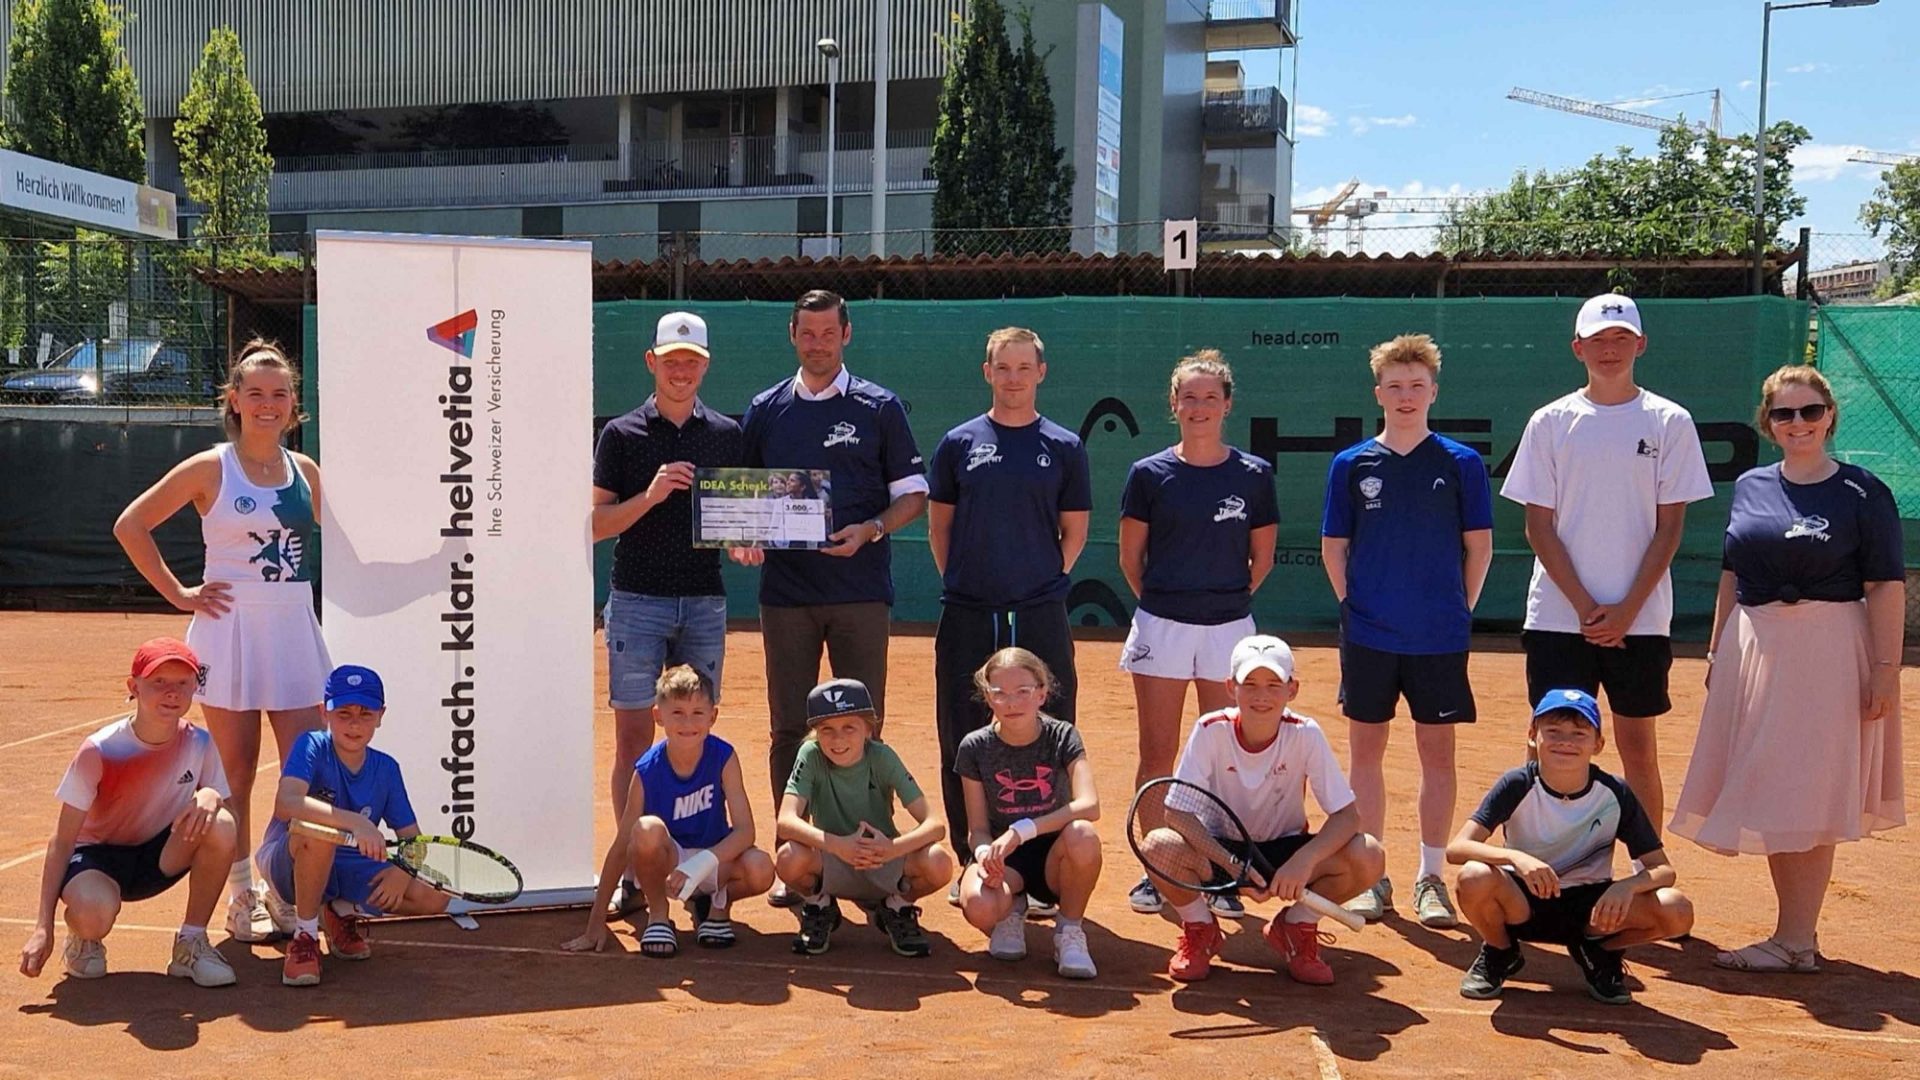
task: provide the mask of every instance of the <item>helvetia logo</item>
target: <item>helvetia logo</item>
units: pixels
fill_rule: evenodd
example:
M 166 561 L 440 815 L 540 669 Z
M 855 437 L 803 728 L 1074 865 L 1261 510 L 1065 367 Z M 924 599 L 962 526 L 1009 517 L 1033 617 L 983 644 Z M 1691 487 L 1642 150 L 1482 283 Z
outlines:
M 477 321 L 477 310 L 471 309 L 429 327 L 426 332 L 429 341 L 467 358 L 472 357 Z

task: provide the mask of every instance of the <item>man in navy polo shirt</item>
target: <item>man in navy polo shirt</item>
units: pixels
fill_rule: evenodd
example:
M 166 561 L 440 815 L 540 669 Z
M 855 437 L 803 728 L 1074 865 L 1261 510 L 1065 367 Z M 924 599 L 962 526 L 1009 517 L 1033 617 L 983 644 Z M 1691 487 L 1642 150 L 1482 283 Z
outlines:
M 609 699 L 616 718 L 616 748 L 611 770 L 611 791 L 616 817 L 623 811 L 635 762 L 655 742 L 655 685 L 664 667 L 690 663 L 711 681 L 717 704 L 722 677 L 727 611 L 718 550 L 694 548 L 690 489 L 696 468 L 739 466 L 742 453 L 741 427 L 729 417 L 707 407 L 697 395 L 710 361 L 707 326 L 699 316 L 675 311 L 658 320 L 654 346 L 645 356 L 656 390 L 638 408 L 606 424 L 595 451 L 592 530 L 595 541 L 617 536 L 604 622 L 609 664 Z M 614 902 L 620 916 L 639 910 L 646 903 L 638 886 L 624 879 Z
M 926 507 L 928 485 L 902 402 L 889 390 L 848 372 L 842 355 L 853 334 L 843 298 L 832 292 L 814 289 L 797 300 L 788 329 L 800 363 L 799 372 L 755 396 L 743 419 L 746 467 L 830 472 L 832 527 L 829 546 L 814 550 L 733 549 L 733 558 L 745 564 L 762 563 L 760 604 L 772 741 L 768 765 L 776 808 L 807 730 L 806 697 L 817 681 L 823 645 L 836 678 L 854 678 L 868 686 L 877 716 L 883 719 L 890 609 L 893 597 L 888 536 L 917 518 Z
M 1336 455 L 1330 468 L 1322 533 L 1323 563 L 1341 607 L 1341 706 L 1350 723 L 1351 782 L 1365 832 L 1383 836 L 1386 797 L 1382 764 L 1397 700 L 1404 695 L 1413 719 L 1422 775 L 1419 799 L 1421 855 L 1414 893 L 1416 915 L 1426 927 L 1449 928 L 1458 922 L 1441 875 L 1456 801 L 1455 725 L 1473 722 L 1477 714 L 1467 671 L 1472 610 L 1483 586 L 1491 559 L 1491 490 L 1484 463 L 1476 451 L 1428 430 L 1428 412 L 1436 396 L 1442 356 L 1430 336 L 1400 335 L 1371 349 L 1370 364 L 1384 418 L 1383 432 Z M 1385 876 L 1346 905 L 1370 921 L 1379 921 L 1391 904 L 1391 884 Z
M 950 430 L 937 446 L 930 463 L 929 548 L 943 581 L 942 612 L 935 640 L 936 720 L 941 756 L 942 792 L 951 836 L 967 835 L 964 795 L 954 763 L 961 738 L 988 723 L 991 713 L 976 693 L 972 675 L 999 647 L 1020 646 L 1038 655 L 1052 671 L 1058 688 L 1043 709 L 1057 719 L 1074 722 L 1077 682 L 1067 603 L 1069 573 L 1086 545 L 1091 493 L 1087 456 L 1079 436 L 1038 414 L 1036 398 L 1047 371 L 1042 341 L 1030 328 L 1006 327 L 988 336 L 983 374 L 993 393 L 989 411 Z

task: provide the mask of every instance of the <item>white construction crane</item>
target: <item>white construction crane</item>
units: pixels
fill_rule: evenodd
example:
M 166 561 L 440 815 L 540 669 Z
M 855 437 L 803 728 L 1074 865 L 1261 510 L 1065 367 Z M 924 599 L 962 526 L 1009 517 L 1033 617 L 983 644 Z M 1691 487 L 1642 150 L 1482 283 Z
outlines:
M 1682 124 L 1720 139 L 1721 111 L 1721 95 L 1719 90 L 1690 92 L 1650 100 L 1663 100 L 1703 93 L 1712 93 L 1711 116 L 1707 122 L 1675 120 L 1632 111 L 1612 106 L 1523 88 L 1515 87 L 1506 95 L 1508 99 L 1607 121 L 1656 130 L 1660 130 Z
M 1877 165 L 1896 166 L 1904 163 L 1920 161 L 1920 154 L 1914 154 L 1861 150 L 1849 156 L 1849 162 Z
M 1395 197 L 1385 190 L 1375 189 L 1369 198 L 1351 198 L 1358 185 L 1357 179 L 1348 182 L 1331 200 L 1319 206 L 1296 207 L 1291 211 L 1295 216 L 1307 216 L 1310 228 L 1313 252 L 1325 254 L 1327 235 L 1332 218 L 1346 218 L 1346 249 L 1349 254 L 1360 254 L 1364 249 L 1366 219 L 1376 214 L 1446 214 L 1480 199 L 1483 195 L 1415 196 Z
M 1346 213 L 1349 218 L 1349 232 L 1352 228 L 1352 217 L 1350 211 L 1343 211 L 1342 207 L 1359 187 L 1358 178 L 1348 180 L 1326 203 L 1317 206 L 1297 207 L 1290 209 L 1291 216 L 1307 216 L 1310 233 L 1311 251 L 1324 255 L 1326 249 L 1328 227 L 1335 216 Z

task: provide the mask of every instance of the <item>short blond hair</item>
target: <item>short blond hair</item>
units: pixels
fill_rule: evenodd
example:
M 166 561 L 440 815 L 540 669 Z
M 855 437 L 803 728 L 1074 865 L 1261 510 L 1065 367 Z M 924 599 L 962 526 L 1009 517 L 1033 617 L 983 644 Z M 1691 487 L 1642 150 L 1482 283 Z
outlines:
M 1031 344 L 1034 348 L 1039 363 L 1045 364 L 1044 343 L 1037 333 L 1026 327 L 1008 326 L 993 331 L 986 340 L 985 361 L 990 364 L 994 359 L 998 350 L 1005 345 L 1019 343 Z
M 683 664 L 666 669 L 658 679 L 655 688 L 657 701 L 681 700 L 703 696 L 710 704 L 714 701 L 713 685 L 710 678 L 690 665 Z
M 1429 334 L 1403 334 L 1373 347 L 1369 355 L 1370 369 L 1377 384 L 1381 380 L 1384 368 L 1396 364 L 1415 364 L 1425 367 L 1432 378 L 1437 382 L 1442 364 L 1442 353 Z

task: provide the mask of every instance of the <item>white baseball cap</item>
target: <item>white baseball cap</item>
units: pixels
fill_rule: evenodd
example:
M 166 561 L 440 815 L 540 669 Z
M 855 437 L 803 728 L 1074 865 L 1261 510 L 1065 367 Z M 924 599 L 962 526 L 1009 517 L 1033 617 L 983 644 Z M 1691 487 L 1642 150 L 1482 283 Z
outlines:
M 1623 294 L 1609 293 L 1590 298 L 1582 306 L 1576 320 L 1576 338 L 1586 339 L 1606 329 L 1619 327 L 1631 330 L 1635 335 L 1644 337 L 1640 314 L 1633 300 Z
M 1269 635 L 1251 635 L 1239 641 L 1231 654 L 1230 669 L 1233 681 L 1237 684 L 1243 682 L 1255 669 L 1265 668 L 1288 682 L 1293 678 L 1294 658 L 1289 645 L 1277 637 Z
M 656 355 L 673 351 L 691 351 L 703 357 L 710 357 L 707 324 L 699 316 L 686 312 L 671 312 L 661 318 L 657 325 L 655 339 L 652 350 Z

